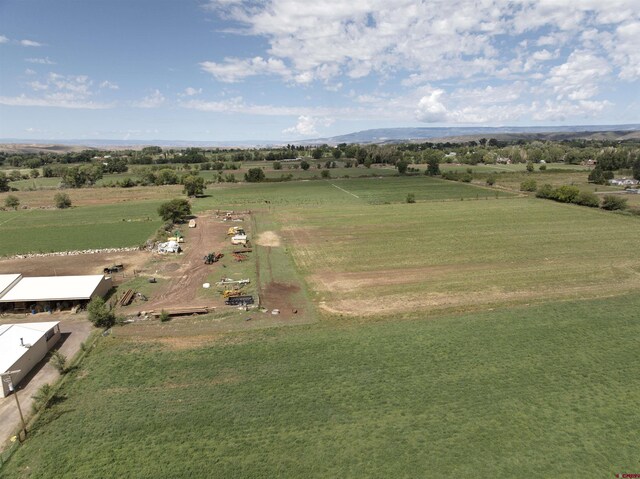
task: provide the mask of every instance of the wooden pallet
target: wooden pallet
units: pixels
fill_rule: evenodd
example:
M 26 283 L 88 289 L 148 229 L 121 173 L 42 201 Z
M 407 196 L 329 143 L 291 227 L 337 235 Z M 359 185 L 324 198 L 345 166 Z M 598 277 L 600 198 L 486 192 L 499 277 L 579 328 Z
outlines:
M 121 298 L 119 302 L 120 306 L 128 306 L 132 301 L 134 297 L 135 292 L 131 289 L 128 289 Z

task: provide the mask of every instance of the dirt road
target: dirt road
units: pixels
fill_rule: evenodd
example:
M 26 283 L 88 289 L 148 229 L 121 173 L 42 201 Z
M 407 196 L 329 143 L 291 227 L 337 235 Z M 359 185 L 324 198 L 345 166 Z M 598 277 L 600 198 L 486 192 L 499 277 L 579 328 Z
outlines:
M 204 264 L 203 256 L 211 252 L 219 252 L 228 241 L 226 234 L 229 225 L 221 223 L 210 215 L 203 215 L 196 219 L 197 227 L 188 229 L 185 239 L 184 252 L 177 263 L 171 263 L 176 269 L 171 272 L 171 280 L 148 301 L 144 306 L 146 310 L 177 307 L 198 307 L 211 306 L 211 301 L 196 296 L 209 275 L 215 268 L 219 268 L 218 264 L 210 265 Z

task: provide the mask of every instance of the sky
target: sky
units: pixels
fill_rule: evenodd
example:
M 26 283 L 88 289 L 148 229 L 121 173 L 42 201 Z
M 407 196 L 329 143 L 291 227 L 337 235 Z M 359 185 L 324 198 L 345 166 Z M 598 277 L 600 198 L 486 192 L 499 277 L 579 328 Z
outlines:
M 534 126 L 640 123 L 640 0 L 55 0 L 0 0 L 0 138 L 231 141 L 291 141 L 332 136 L 373 128 L 448 126 Z

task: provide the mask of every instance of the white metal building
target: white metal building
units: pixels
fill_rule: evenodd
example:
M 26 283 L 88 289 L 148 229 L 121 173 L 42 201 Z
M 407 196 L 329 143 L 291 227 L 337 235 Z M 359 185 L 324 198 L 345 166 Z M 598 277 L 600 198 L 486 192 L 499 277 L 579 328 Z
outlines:
M 0 310 L 4 310 L 28 312 L 39 312 L 70 308 L 76 305 L 81 305 L 98 296 L 104 297 L 112 287 L 111 278 L 100 275 L 29 277 L 18 274 L 5 274 L 0 276 Z
M 0 396 L 5 397 L 10 393 L 9 382 L 5 381 L 7 372 L 16 371 L 10 375 L 13 385 L 17 386 L 22 379 L 45 357 L 48 352 L 59 340 L 61 336 L 59 322 L 52 322 L 9 324 L 0 325 L 0 375 L 2 375 L 2 386 L 0 390 Z

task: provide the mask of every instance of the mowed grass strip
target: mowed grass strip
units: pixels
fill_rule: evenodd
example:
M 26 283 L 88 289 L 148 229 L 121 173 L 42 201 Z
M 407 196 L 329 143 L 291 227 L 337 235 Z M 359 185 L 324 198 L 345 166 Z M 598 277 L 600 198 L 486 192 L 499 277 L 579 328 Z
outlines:
M 210 347 L 173 350 L 151 343 L 115 338 L 105 338 L 60 392 L 60 399 L 45 415 L 27 440 L 1 472 L 5 478 L 210 477 L 526 477 L 608 477 L 618 472 L 640 470 L 637 446 L 640 441 L 640 381 L 639 376 L 640 296 L 630 295 L 605 300 L 558 303 L 437 319 L 364 323 L 328 323 L 239 334 Z
M 331 312 L 356 314 L 392 314 L 398 311 L 488 304 L 535 299 L 590 296 L 640 288 L 640 258 L 635 252 L 640 251 L 640 222 L 635 218 L 572 205 L 565 205 L 537 199 L 517 198 L 512 200 L 439 202 L 385 205 L 344 205 L 338 209 L 298 209 L 280 212 L 280 220 L 293 247 L 293 256 Z
M 123 204 L 77 207 L 61 210 L 41 210 L 37 209 L 0 212 L 0 229 L 2 236 L 0 243 L 0 256 L 33 252 L 66 251 L 80 249 L 135 246 L 144 243 L 162 223 L 157 213 L 158 201 L 130 202 Z

